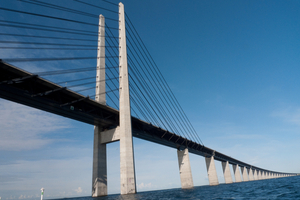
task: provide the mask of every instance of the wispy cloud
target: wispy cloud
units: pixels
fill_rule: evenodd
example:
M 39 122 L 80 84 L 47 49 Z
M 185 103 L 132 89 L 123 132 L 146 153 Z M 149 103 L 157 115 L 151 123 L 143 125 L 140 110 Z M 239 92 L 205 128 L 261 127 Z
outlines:
M 151 182 L 149 183 L 142 183 L 144 182 L 141 183 L 137 185 L 138 189 L 142 191 L 145 190 L 150 190 L 156 187 L 154 186 L 153 186 Z
M 40 189 L 41 187 L 45 188 L 45 197 L 49 197 L 56 198 L 77 196 L 84 195 L 90 195 L 91 181 L 91 157 L 86 157 L 72 158 L 70 154 L 70 159 L 54 159 L 30 161 L 20 160 L 12 164 L 6 165 L 0 165 L 0 177 L 1 181 L 0 186 L 0 192 L 2 195 L 3 199 L 7 199 L 10 195 L 14 195 L 13 199 L 33 199 L 29 197 L 32 195 L 40 194 Z M 3 180 L 1 176 L 5 174 L 10 175 L 10 180 Z M 19 185 L 17 192 L 10 189 L 15 185 Z M 63 151 L 63 149 L 59 149 L 58 151 Z M 82 184 L 83 186 L 77 187 Z
M 271 113 L 271 116 L 274 117 L 282 119 L 285 123 L 286 122 L 296 125 L 299 125 L 300 127 L 300 108 L 298 107 L 288 107 L 286 108 L 281 110 L 275 111 Z
M 77 193 L 78 194 L 82 193 L 82 189 L 83 188 L 79 187 L 73 191 L 76 191 Z
M 0 100 L 0 128 L 1 126 L 0 135 L 1 138 L 0 143 L 0 150 L 12 150 L 16 151 L 25 150 L 37 149 L 54 141 L 52 139 L 48 139 L 43 136 L 47 133 L 61 129 L 69 128 L 69 124 L 61 118 L 57 116 L 38 110 L 30 108 L 26 106 L 3 100 Z

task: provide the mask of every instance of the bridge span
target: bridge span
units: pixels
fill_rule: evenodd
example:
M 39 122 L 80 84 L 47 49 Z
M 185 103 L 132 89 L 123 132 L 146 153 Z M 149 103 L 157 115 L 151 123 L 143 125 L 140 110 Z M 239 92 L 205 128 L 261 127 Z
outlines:
M 119 111 L 115 109 L 99 103 L 88 97 L 84 96 L 66 88 L 51 82 L 36 75 L 25 71 L 10 64 L 0 61 L 0 97 L 4 99 L 32 107 L 41 110 L 55 114 L 92 125 L 103 127 L 104 132 L 102 140 L 108 143 L 119 139 L 117 137 L 113 139 L 113 134 L 109 131 L 119 126 Z M 244 181 L 247 180 L 246 175 L 249 176 L 249 180 L 258 180 L 268 178 L 274 178 L 294 175 L 298 174 L 272 171 L 255 166 L 233 158 L 219 152 L 170 132 L 134 117 L 131 117 L 132 123 L 132 136 L 176 149 L 183 154 L 187 155 L 187 150 L 191 153 L 205 157 L 207 164 L 213 164 L 211 159 L 223 162 L 222 163 L 226 183 L 232 183 L 232 179 L 230 173 L 228 164 L 233 165 L 236 182 L 242 181 L 239 170 L 239 166 L 242 170 Z M 214 165 L 212 170 L 208 165 L 208 173 L 216 175 L 216 171 Z M 218 184 L 218 180 L 214 180 L 209 179 L 212 185 Z M 187 159 L 182 161 L 189 162 Z
M 191 188 L 194 186 L 189 159 L 189 153 L 191 153 L 205 157 L 206 164 L 209 182 L 210 186 L 219 184 L 215 166 L 215 160 L 222 162 L 225 183 L 233 183 L 232 176 L 230 171 L 229 164 L 233 166 L 234 177 L 236 182 L 257 180 L 297 175 L 299 174 L 281 172 L 264 169 L 236 159 L 191 140 L 142 120 L 131 116 L 130 107 L 127 54 L 124 6 L 121 2 L 119 5 L 119 71 L 120 109 L 117 110 L 105 104 L 105 65 L 105 26 L 104 16 L 100 15 L 99 20 L 99 31 L 97 63 L 96 94 L 95 100 L 49 81 L 41 77 L 37 74 L 30 73 L 10 64 L 9 62 L 0 60 L 0 97 L 4 99 L 18 103 L 95 126 L 94 133 L 94 150 L 92 195 L 94 197 L 107 195 L 107 177 L 106 154 L 106 144 L 115 141 L 120 141 L 121 190 L 121 194 L 136 193 L 136 188 L 132 136 L 176 149 L 177 151 L 180 176 L 182 188 Z

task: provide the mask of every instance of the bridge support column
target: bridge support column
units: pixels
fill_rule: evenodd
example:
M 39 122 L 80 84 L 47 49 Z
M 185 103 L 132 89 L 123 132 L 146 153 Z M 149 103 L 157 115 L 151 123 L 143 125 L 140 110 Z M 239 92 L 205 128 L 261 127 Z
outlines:
M 94 126 L 94 135 L 93 158 L 93 164 L 92 187 L 92 197 L 107 196 L 107 169 L 106 148 L 106 144 L 101 144 L 101 135 L 102 127 L 98 126 Z M 98 46 L 97 55 L 97 67 L 96 82 L 95 101 L 105 105 L 106 104 L 105 85 L 105 27 L 105 19 L 101 14 L 99 17 Z
M 214 157 L 215 156 L 210 156 L 212 157 L 205 157 L 206 164 L 208 176 L 209 181 L 209 185 L 217 185 L 219 184 L 216 170 L 215 166 Z
M 101 135 L 101 127 L 95 125 L 94 130 L 94 140 L 93 161 L 93 172 L 92 193 L 92 197 L 106 196 L 107 194 L 107 168 L 106 149 L 106 144 L 101 144 L 100 137 L 101 139 L 100 133 Z
M 253 176 L 254 180 L 258 180 L 257 171 L 255 168 L 253 171 Z
M 120 107 L 119 105 L 120 113 L 120 168 L 121 190 L 121 194 L 127 194 L 136 193 L 136 183 L 134 162 L 133 143 L 132 133 L 131 114 L 130 101 L 129 90 L 128 71 L 127 54 L 126 37 L 125 22 L 124 5 L 121 3 L 119 3 L 119 74 L 120 72 L 119 82 L 120 86 L 119 91 L 119 99 Z
M 238 164 L 236 165 L 233 164 L 232 167 L 233 165 L 233 171 L 235 178 L 235 182 L 241 182 L 241 180 L 242 182 L 240 173 L 239 169 L 239 165 Z
M 248 178 L 247 171 L 246 167 L 241 167 L 242 177 L 243 175 L 243 181 L 245 182 L 249 180 Z
M 227 160 L 226 162 L 222 162 L 222 166 L 225 182 L 227 184 L 229 184 L 233 182 L 232 179 L 232 178 L 229 166 L 229 162 Z
M 266 179 L 265 172 L 266 171 L 261 171 L 262 175 L 262 179 Z
M 177 150 L 178 160 L 180 176 L 182 189 L 187 189 L 192 188 L 194 187 L 192 175 L 190 163 L 189 157 L 189 153 L 188 148 L 184 148 L 186 149 L 182 150 L 183 151 Z
M 258 175 L 258 179 L 261 180 L 262 180 L 262 171 L 259 170 L 257 171 Z
M 249 181 L 253 181 L 254 180 L 253 173 L 252 169 L 250 167 L 249 169 L 247 168 L 249 179 Z

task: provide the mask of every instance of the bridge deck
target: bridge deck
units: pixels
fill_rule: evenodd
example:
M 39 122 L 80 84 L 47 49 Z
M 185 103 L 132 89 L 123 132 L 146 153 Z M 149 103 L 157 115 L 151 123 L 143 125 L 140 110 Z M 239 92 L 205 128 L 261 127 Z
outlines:
M 119 125 L 119 111 L 110 107 L 101 104 L 87 97 L 81 95 L 64 87 L 58 85 L 31 73 L 25 71 L 0 60 L 0 97 L 14 102 L 22 104 L 45 111 L 65 117 L 93 125 L 100 125 L 105 130 Z M 224 161 L 229 161 L 230 164 L 237 164 L 249 168 L 268 171 L 264 169 L 253 166 L 206 147 L 175 134 L 162 129 L 139 119 L 132 117 L 133 136 L 139 138 L 174 148 L 179 149 L 189 148 L 189 152 L 206 157 L 214 156 L 215 160 Z

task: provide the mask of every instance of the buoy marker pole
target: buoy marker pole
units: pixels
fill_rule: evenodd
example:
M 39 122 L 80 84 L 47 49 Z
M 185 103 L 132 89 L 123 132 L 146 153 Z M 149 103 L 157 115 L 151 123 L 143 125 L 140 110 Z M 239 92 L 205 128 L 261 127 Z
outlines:
M 43 200 L 44 190 L 44 188 L 41 188 L 41 200 Z M 0 198 L 0 200 L 1 200 L 1 199 Z

